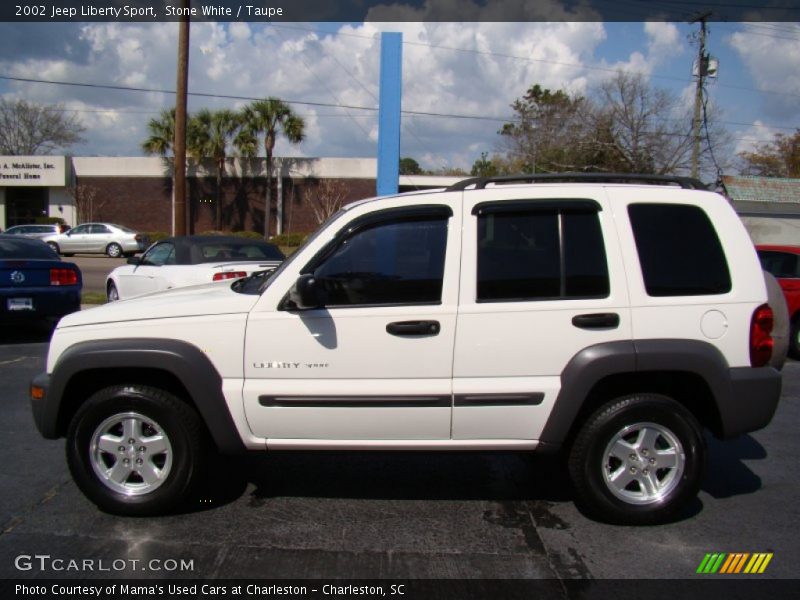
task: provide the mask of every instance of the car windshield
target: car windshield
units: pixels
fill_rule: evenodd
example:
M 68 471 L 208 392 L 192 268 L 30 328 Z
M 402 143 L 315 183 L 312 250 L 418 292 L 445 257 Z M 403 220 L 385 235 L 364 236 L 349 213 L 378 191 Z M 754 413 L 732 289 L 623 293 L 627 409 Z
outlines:
M 36 240 L 18 239 L 7 237 L 0 235 L 0 259 L 33 259 L 60 260 L 57 254 L 46 244 Z
M 118 225 L 114 224 L 116 225 L 112 225 L 112 226 L 117 228 L 126 233 L 131 233 L 135 235 L 136 231 L 125 226 Z

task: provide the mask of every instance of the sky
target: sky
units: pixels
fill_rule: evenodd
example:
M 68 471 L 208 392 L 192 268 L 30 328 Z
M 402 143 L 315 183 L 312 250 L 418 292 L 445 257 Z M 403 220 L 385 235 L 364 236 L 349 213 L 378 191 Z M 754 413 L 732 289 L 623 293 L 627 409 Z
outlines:
M 378 104 L 380 31 L 400 31 L 403 35 L 403 110 L 443 114 L 402 116 L 401 155 L 413 157 L 426 169 L 469 168 L 482 152 L 495 153 L 501 138 L 496 131 L 514 114 L 509 105 L 534 83 L 583 95 L 619 70 L 643 74 L 653 86 L 669 90 L 689 106 L 693 100 L 692 62 L 698 50 L 689 40 L 699 26 L 682 23 L 525 22 L 517 23 L 491 22 L 442 23 L 421 21 L 381 23 L 191 23 L 189 92 L 256 98 L 273 96 L 292 101 L 376 108 Z M 0 23 L 0 76 L 163 90 L 176 88 L 177 23 Z M 774 133 L 792 134 L 800 125 L 800 23 L 711 23 L 707 48 L 720 62 L 718 78 L 707 86 L 711 100 L 732 137 L 731 155 L 773 138 Z M 175 101 L 171 94 L 0 80 L 0 96 L 62 106 L 84 123 L 86 141 L 70 149 L 77 156 L 141 156 L 147 121 Z M 377 142 L 377 111 L 299 104 L 291 107 L 306 120 L 306 140 L 297 147 L 280 140 L 275 155 L 317 157 L 375 157 Z M 189 110 L 244 107 L 249 101 L 196 95 L 189 100 Z

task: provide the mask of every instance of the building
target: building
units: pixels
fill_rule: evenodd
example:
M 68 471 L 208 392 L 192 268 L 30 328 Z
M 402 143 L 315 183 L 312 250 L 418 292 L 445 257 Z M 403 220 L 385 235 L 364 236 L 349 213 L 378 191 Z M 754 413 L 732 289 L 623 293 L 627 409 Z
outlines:
M 722 180 L 724 192 L 731 200 L 733 205 L 749 232 L 755 244 L 777 244 L 800 245 L 800 179 L 777 178 L 742 176 L 724 176 Z
M 172 160 L 155 157 L 106 157 L 22 156 L 16 157 L 0 157 L 0 229 L 31 222 L 43 217 L 60 217 L 70 226 L 89 221 L 106 221 L 128 226 L 139 231 L 172 232 Z M 374 158 L 285 158 L 276 158 L 272 207 L 270 213 L 270 234 L 312 232 L 332 206 L 375 195 L 377 162 Z M 188 186 L 188 231 L 197 233 L 218 229 L 230 231 L 264 231 L 266 179 L 265 159 L 232 159 L 226 161 L 223 177 L 218 190 L 216 167 L 212 161 L 189 161 L 187 172 Z M 400 176 L 401 191 L 445 186 L 460 179 L 456 177 Z M 217 226 L 217 201 L 221 223 Z

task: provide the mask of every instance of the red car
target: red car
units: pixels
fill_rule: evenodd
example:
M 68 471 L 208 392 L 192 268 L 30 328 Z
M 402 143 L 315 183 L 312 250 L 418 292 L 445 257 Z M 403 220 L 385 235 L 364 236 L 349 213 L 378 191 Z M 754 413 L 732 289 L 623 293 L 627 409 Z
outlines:
M 756 247 L 763 269 L 772 274 L 778 281 L 783 291 L 787 306 L 791 325 L 789 345 L 789 354 L 794 358 L 800 358 L 800 246 L 778 245 L 757 245 Z

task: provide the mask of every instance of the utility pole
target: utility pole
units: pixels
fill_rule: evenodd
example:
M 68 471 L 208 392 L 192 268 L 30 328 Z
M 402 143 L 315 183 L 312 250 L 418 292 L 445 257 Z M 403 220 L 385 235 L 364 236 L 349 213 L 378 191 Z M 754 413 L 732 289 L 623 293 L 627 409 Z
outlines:
M 189 22 L 188 9 L 179 23 L 178 56 L 176 94 L 175 126 L 173 147 L 174 155 L 174 180 L 173 235 L 186 235 L 187 231 L 186 189 L 186 156 L 187 100 L 189 49 Z M 190 6 L 190 0 L 184 0 L 183 4 L 187 10 Z
M 703 90 L 704 80 L 707 74 L 708 64 L 708 55 L 705 48 L 707 31 L 706 21 L 711 16 L 712 12 L 705 12 L 691 20 L 690 25 L 699 22 L 701 26 L 699 37 L 699 50 L 697 62 L 696 86 L 692 133 L 693 137 L 693 145 L 691 161 L 691 176 L 698 179 L 698 169 L 701 139 L 701 113 L 703 98 Z

